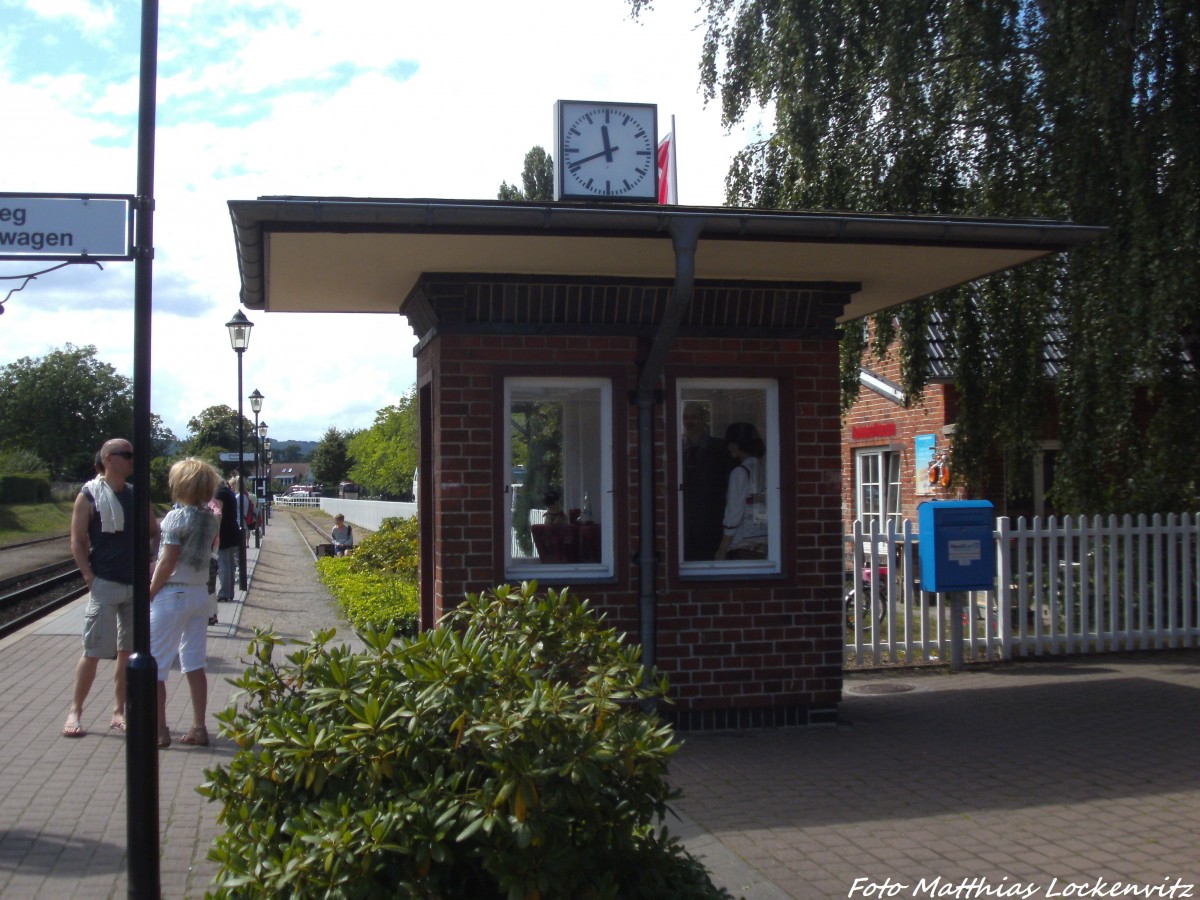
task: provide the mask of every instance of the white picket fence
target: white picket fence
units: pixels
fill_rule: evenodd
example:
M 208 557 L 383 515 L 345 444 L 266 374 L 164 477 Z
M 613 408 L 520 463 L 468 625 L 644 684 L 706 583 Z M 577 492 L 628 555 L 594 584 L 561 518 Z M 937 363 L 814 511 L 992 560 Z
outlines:
M 1084 518 L 996 520 L 997 579 L 995 589 L 970 593 L 961 609 L 963 657 L 965 661 L 1051 654 L 1078 654 L 1200 646 L 1200 514 Z M 853 574 L 845 598 L 847 663 L 860 666 L 952 660 L 952 605 L 949 595 L 923 593 L 919 584 L 919 536 L 907 519 L 900 531 L 864 532 L 859 522 L 845 539 Z M 863 571 L 881 576 L 863 578 Z

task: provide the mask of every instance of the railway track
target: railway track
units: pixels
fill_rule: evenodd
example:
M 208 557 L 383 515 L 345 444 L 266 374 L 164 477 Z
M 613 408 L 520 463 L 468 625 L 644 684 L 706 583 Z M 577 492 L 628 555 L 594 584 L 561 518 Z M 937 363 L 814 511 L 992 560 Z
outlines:
M 332 523 L 328 516 L 323 516 L 318 519 L 299 509 L 290 509 L 287 514 L 291 517 L 296 526 L 297 531 L 315 560 L 318 556 L 317 546 L 331 542 L 327 530 Z
M 27 577 L 5 587 L 0 595 L 0 638 L 5 637 L 35 622 L 61 607 L 82 597 L 87 594 L 87 587 L 78 569 L 72 563 L 53 565 L 26 573 Z
M 6 636 L 34 622 L 86 593 L 86 587 L 71 556 L 68 535 L 60 534 L 0 547 L 0 637 Z

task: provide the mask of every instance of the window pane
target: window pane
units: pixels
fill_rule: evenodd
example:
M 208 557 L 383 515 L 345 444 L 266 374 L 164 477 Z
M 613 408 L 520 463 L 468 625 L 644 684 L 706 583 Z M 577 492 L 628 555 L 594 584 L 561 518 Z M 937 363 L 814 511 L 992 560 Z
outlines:
M 858 451 L 856 458 L 856 495 L 858 502 L 858 519 L 863 523 L 864 529 L 869 529 L 873 525 L 883 528 L 884 505 L 888 484 L 883 478 L 883 459 L 887 454 L 881 450 Z
M 686 379 L 677 384 L 679 500 L 677 509 L 679 522 L 678 536 L 681 571 L 686 574 L 729 574 L 745 571 L 779 571 L 780 552 L 778 478 L 779 466 L 776 382 L 763 379 L 728 380 Z
M 507 568 L 510 575 L 546 575 L 545 566 L 569 566 L 572 571 L 597 569 L 593 574 L 605 574 L 604 566 L 611 570 L 611 459 L 610 392 L 606 383 L 595 379 L 511 379 L 506 382 L 509 437 L 506 453 L 506 471 L 511 473 L 509 484 Z
M 892 521 L 898 531 L 901 527 L 901 478 L 900 474 L 901 454 L 897 452 L 887 452 L 886 455 L 888 470 L 887 499 L 886 507 L 887 521 Z M 886 527 L 886 520 L 883 526 Z

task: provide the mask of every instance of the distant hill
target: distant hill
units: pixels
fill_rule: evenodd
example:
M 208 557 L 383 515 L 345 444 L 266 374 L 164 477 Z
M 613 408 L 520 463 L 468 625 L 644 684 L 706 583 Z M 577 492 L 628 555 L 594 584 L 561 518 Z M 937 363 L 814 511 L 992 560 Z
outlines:
M 318 445 L 318 441 L 284 440 L 278 440 L 272 439 L 272 451 L 274 459 L 278 461 L 282 459 L 285 448 L 291 445 L 298 447 L 300 452 L 300 461 L 307 462 Z M 186 445 L 184 441 L 177 440 L 167 445 L 166 450 L 166 457 L 173 457 L 182 453 Z M 252 451 L 252 436 L 247 441 L 247 448 Z
M 274 459 L 278 461 L 283 459 L 285 452 L 289 446 L 295 446 L 299 448 L 301 457 L 301 461 L 307 461 L 318 445 L 318 441 L 286 440 L 277 440 L 272 437 L 272 455 Z

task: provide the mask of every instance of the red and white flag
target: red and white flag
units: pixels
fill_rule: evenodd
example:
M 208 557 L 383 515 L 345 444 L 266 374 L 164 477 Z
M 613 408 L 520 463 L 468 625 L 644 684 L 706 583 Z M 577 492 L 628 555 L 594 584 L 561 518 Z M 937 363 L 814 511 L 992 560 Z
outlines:
M 658 178 L 658 203 L 678 205 L 676 150 L 674 132 L 674 119 L 672 115 L 672 131 L 667 134 L 659 144 L 657 150 Z

